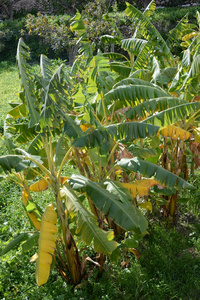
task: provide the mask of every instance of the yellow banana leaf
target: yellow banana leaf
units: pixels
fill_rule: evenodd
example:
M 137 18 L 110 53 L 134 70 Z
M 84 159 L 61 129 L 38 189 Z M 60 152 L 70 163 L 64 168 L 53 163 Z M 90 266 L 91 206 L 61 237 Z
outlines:
M 134 199 L 138 193 L 140 197 L 144 196 L 149 194 L 149 189 L 153 186 L 159 184 L 158 181 L 157 181 L 153 179 L 144 179 L 133 182 L 127 183 L 121 183 L 123 187 L 127 188 L 130 192 L 132 195 Z
M 57 215 L 52 204 L 50 204 L 46 209 L 43 215 L 41 226 L 39 241 L 39 246 L 38 257 L 36 261 L 36 274 L 35 272 L 37 285 L 40 286 L 46 283 L 49 277 L 50 272 L 50 268 L 52 261 L 52 255 L 54 251 L 56 243 L 57 238 L 55 234 L 57 231 L 57 225 L 56 227 L 57 219 Z
M 147 201 L 148 202 L 138 203 L 138 206 L 144 208 L 144 209 L 148 209 L 148 210 L 152 211 L 152 206 L 151 202 Z
M 47 190 L 49 185 L 48 184 L 46 180 L 42 179 L 38 181 L 33 184 L 29 187 L 30 190 L 34 192 L 39 192 Z M 48 181 L 48 178 L 47 179 Z
M 167 126 L 160 131 L 161 134 L 165 137 L 170 137 L 175 140 L 178 140 L 179 139 L 183 141 L 188 139 L 191 135 L 190 132 L 189 132 L 185 130 L 180 128 L 173 125 L 168 125 L 170 126 Z
M 185 35 L 182 39 L 182 41 L 186 41 L 189 40 L 198 34 L 198 33 L 194 31 L 195 32 L 192 32 L 188 34 Z
M 29 187 L 30 190 L 34 192 L 39 192 L 47 190 L 49 185 L 48 184 L 47 182 L 48 181 L 49 181 L 49 177 L 47 177 L 47 180 L 46 182 L 46 180 L 42 179 L 36 182 Z M 70 177 L 63 176 L 61 177 L 60 178 L 60 182 L 62 186 L 69 178 Z
M 29 200 L 29 196 L 25 189 L 22 189 L 22 198 L 23 202 L 26 212 L 30 219 L 36 229 L 36 230 L 40 231 L 41 225 L 40 217 L 37 213 L 37 212 L 33 210 L 32 212 L 28 212 L 26 208 L 28 200 Z
M 87 123 L 83 124 L 80 125 L 80 126 L 83 132 L 87 131 L 88 129 L 92 127 L 91 124 Z

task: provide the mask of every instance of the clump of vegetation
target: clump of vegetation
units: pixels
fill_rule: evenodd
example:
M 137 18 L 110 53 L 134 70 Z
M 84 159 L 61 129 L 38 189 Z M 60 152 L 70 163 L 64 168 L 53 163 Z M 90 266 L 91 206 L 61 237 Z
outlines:
M 113 285 L 105 270 L 112 270 L 112 274 L 116 274 L 115 281 L 120 281 L 117 291 L 107 288 L 108 298 L 124 297 L 125 293 L 134 294 L 136 299 L 149 296 L 150 277 L 153 272 L 157 288 L 154 294 L 159 298 L 162 293 L 166 298 L 174 296 L 174 290 L 163 275 L 159 275 L 159 268 L 157 263 L 148 264 L 144 254 L 150 255 L 146 245 L 155 249 L 155 257 L 161 250 L 163 261 L 168 253 L 172 265 L 175 258 L 191 252 L 193 257 L 197 257 L 193 265 L 198 265 L 198 239 L 194 240 L 194 235 L 189 236 L 179 248 L 173 245 L 178 233 L 171 228 L 172 247 L 168 241 L 170 252 L 166 252 L 166 242 L 158 244 L 158 240 L 165 241 L 164 230 L 158 230 L 159 216 L 152 213 L 156 206 L 166 219 L 166 223 L 176 223 L 179 212 L 178 203 L 187 201 L 180 195 L 183 189 L 194 190 L 194 186 L 186 180 L 194 175 L 199 166 L 199 136 L 198 123 L 200 107 L 199 96 L 199 28 L 189 24 L 186 17 L 181 19 L 166 42 L 150 21 L 150 16 L 155 12 L 155 1 L 152 1 L 143 13 L 128 3 L 125 13 L 134 25 L 135 31 L 132 38 L 113 37 L 107 34 L 102 37 L 102 41 L 116 43 L 124 53 L 94 51 L 88 32 L 87 24 L 79 13 L 73 18 L 70 29 L 79 41 L 81 49 L 72 66 L 67 68 L 63 63 L 55 71 L 55 64 L 42 54 L 40 61 L 40 71 L 34 71 L 28 63 L 29 49 L 21 38 L 18 43 L 17 58 L 22 87 L 18 101 L 13 102 L 4 123 L 4 137 L 7 147 L 7 155 L 0 156 L 1 179 L 10 180 L 18 185 L 22 200 L 20 205 L 24 210 L 24 214 L 31 223 L 23 225 L 23 231 L 19 232 L 2 247 L 0 255 L 8 255 L 13 248 L 20 247 L 24 253 L 34 250 L 38 252 L 31 257 L 31 261 L 36 261 L 36 281 L 38 286 L 43 286 L 48 281 L 50 274 L 50 266 L 58 268 L 51 274 L 57 278 L 58 270 L 66 283 L 75 287 L 74 297 L 79 297 L 89 289 L 93 296 L 103 293 L 102 286 Z M 183 51 L 181 58 L 174 58 L 172 51 L 174 41 L 180 40 Z M 121 276 L 129 279 L 135 277 L 135 284 L 129 288 L 123 282 Z M 97 276 L 102 276 L 101 285 L 93 284 Z M 3 199 L 2 204 L 7 214 L 9 210 Z M 117 272 L 114 261 L 118 269 L 120 263 L 123 269 Z M 18 295 L 15 284 L 12 292 Z M 172 274 L 170 284 L 175 279 Z M 5 222 L 3 230 L 8 229 Z M 193 295 L 191 289 L 188 295 Z M 67 290 L 71 293 L 71 287 Z

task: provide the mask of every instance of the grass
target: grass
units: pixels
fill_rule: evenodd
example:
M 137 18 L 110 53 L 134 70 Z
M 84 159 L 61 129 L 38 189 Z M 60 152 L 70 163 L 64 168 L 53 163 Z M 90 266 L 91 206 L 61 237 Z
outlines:
M 10 62 L 0 62 L 0 96 L 1 106 L 0 111 L 1 109 L 0 120 L 0 125 L 1 127 L 4 119 L 4 118 L 10 107 L 9 105 L 9 101 L 15 100 L 19 99 L 18 98 L 16 94 L 19 92 L 20 86 L 20 81 L 17 69 L 15 64 Z
M 180 218 L 178 225 L 174 228 L 170 227 L 158 218 L 157 219 L 152 215 L 149 216 L 149 234 L 143 239 L 138 248 L 141 255 L 140 259 L 136 259 L 133 254 L 126 253 L 117 264 L 111 265 L 108 260 L 105 265 L 105 271 L 102 278 L 99 278 L 97 268 L 89 276 L 88 281 L 83 281 L 81 285 L 73 290 L 63 282 L 56 269 L 52 270 L 51 275 L 47 284 L 39 288 L 36 285 L 34 276 L 35 268 L 35 264 L 30 264 L 29 259 L 38 249 L 34 249 L 26 253 L 22 253 L 20 248 L 12 251 L 0 258 L 0 299 L 44 299 L 48 300 L 59 299 L 92 299 L 138 299 L 167 300 L 169 299 L 198 300 L 200 296 L 200 240 L 199 235 L 195 235 L 196 229 L 195 224 L 198 213 L 189 214 L 192 219 L 188 217 L 188 205 L 184 206 L 182 211 L 179 212 Z M 15 185 L 5 181 L 0 183 L 1 192 L 0 197 L 0 221 L 1 246 L 17 232 L 25 231 L 30 229 L 24 212 L 22 207 L 20 191 Z M 49 199 L 48 194 L 39 200 L 45 205 Z M 120 264 L 124 262 L 123 267 Z
M 197 186 L 197 190 L 190 194 L 191 200 L 190 202 L 181 206 L 179 212 L 177 226 L 171 227 L 158 215 L 156 215 L 156 208 L 154 208 L 154 213 L 149 215 L 149 234 L 140 242 L 138 250 L 141 254 L 140 259 L 136 259 L 134 255 L 127 251 L 115 265 L 106 260 L 104 276 L 99 278 L 98 270 L 94 268 L 93 271 L 88 273 L 88 280 L 83 282 L 73 290 L 71 286 L 67 286 L 58 273 L 57 269 L 53 268 L 49 280 L 46 285 L 38 288 L 35 281 L 35 263 L 29 263 L 30 258 L 37 250 L 37 248 L 23 254 L 20 247 L 11 251 L 4 256 L 0 258 L 0 299 L 26 299 L 30 300 L 39 299 L 44 300 L 64 299 L 76 300 L 83 299 L 87 300 L 98 299 L 133 299 L 170 300 L 174 299 L 185 300 L 196 300 L 200 299 L 200 245 L 199 206 L 200 193 L 198 188 L 200 183 L 200 176 L 197 172 L 197 176 L 193 182 Z M 13 184 L 5 180 L 0 182 L 0 250 L 16 234 L 30 230 L 30 226 L 23 209 L 20 189 Z M 15 95 L 19 89 L 19 81 L 17 71 L 15 65 L 5 62 L 0 64 L 1 100 L 1 119 L 3 120 L 9 108 L 8 100 L 17 99 Z M 51 193 L 48 192 L 42 195 L 34 195 L 42 207 L 51 202 Z M 92 250 L 88 249 L 87 255 L 91 254 Z M 93 266 L 88 262 L 89 269 Z
M 176 9 L 172 7 L 164 8 L 165 9 L 161 8 L 156 9 L 156 10 L 152 17 L 152 21 L 170 21 L 175 23 L 176 24 L 187 14 L 188 14 L 188 18 L 190 22 L 195 22 L 196 24 L 196 18 L 195 18 L 197 10 L 199 11 L 200 9 L 200 5 L 197 6 L 185 7 L 180 7 L 177 9 Z

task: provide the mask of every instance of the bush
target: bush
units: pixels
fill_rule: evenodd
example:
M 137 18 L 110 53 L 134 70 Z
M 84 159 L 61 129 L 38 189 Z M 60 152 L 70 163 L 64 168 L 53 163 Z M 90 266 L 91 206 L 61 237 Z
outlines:
M 23 39 L 27 44 L 33 51 L 34 55 L 31 56 L 31 60 L 34 61 L 38 61 L 40 55 L 42 54 L 47 55 L 51 58 L 55 58 L 55 54 L 50 47 L 49 44 L 45 43 L 43 38 L 38 36 L 39 35 L 35 35 L 21 34 L 26 31 L 25 30 L 26 18 L 23 18 L 12 21 L 7 20 L 0 22 L 0 61 L 8 61 L 15 62 L 16 60 L 16 51 L 19 38 L 23 35 Z
M 22 28 L 24 28 L 25 24 L 25 20 L 23 19 L 17 19 L 19 20 L 9 21 L 8 20 L 0 22 L 0 53 L 1 61 L 2 61 L 6 60 L 15 61 L 16 51 L 18 41 L 21 35 L 20 33 Z

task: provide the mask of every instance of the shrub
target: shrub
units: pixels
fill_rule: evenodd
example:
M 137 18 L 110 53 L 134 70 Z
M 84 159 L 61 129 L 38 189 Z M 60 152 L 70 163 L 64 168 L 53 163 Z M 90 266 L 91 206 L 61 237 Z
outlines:
M 1 61 L 8 60 L 15 61 L 16 51 L 18 40 L 20 36 L 21 29 L 24 28 L 25 23 L 25 19 L 17 19 L 19 20 L 9 21 L 8 20 L 0 22 L 0 51 Z

